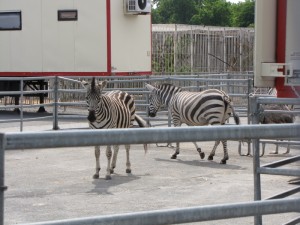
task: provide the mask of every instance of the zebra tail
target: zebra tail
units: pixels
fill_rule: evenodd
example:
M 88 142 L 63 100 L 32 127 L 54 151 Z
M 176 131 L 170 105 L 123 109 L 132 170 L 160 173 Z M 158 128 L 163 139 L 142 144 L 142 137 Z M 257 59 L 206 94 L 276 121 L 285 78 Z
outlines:
M 232 111 L 234 119 L 234 120 L 237 125 L 240 125 L 240 119 L 238 115 L 235 111 L 232 105 L 231 106 Z
M 148 127 L 148 125 L 146 121 L 136 114 L 135 115 L 135 121 L 138 123 L 139 127 Z M 145 154 L 147 153 L 148 149 L 147 144 L 144 144 L 144 148 Z

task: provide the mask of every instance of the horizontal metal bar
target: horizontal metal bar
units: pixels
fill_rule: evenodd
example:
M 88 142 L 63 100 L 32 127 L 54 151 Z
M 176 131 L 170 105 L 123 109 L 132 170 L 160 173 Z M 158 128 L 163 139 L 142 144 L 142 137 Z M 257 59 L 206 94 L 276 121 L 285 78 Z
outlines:
M 257 103 L 260 104 L 276 104 L 276 105 L 280 104 L 295 105 L 299 105 L 300 103 L 300 98 L 280 98 L 280 102 L 278 98 L 270 97 L 258 97 L 257 99 Z
M 292 212 L 300 212 L 300 197 L 295 199 L 274 200 L 250 202 L 244 203 L 224 204 L 208 206 L 204 206 L 184 208 L 164 210 L 149 211 L 133 213 L 122 214 L 94 217 L 63 220 L 35 223 L 30 225 L 89 225 L 95 224 L 100 225 L 162 225 L 177 224 L 215 220 L 234 218 L 246 217 L 258 215 L 263 215 Z
M 31 118 L 15 119 L 9 119 L 9 122 L 16 122 L 25 121 L 23 122 L 35 121 L 46 120 L 53 119 L 53 118 L 52 114 L 51 116 L 47 116 L 39 117 Z M 7 123 L 7 120 L 0 120 L 0 123 Z
M 179 142 L 206 141 L 241 139 L 268 138 L 300 137 L 300 124 L 272 124 L 270 125 L 243 125 L 221 126 L 187 127 L 157 128 L 144 128 L 116 129 L 100 130 L 74 131 L 70 132 L 66 131 L 31 132 L 15 133 L 6 133 L 7 142 L 6 149 L 46 148 L 57 147 L 88 146 L 116 144 L 114 145 L 127 144 L 162 143 L 169 142 Z M 32 140 L 39 140 L 38 142 Z
M 299 114 L 300 116 L 300 111 L 295 111 L 281 110 L 264 110 L 263 113 L 269 113 L 280 114 L 284 113 L 285 114 L 297 115 Z
M 288 164 L 295 162 L 300 161 L 300 155 L 292 157 L 291 157 L 281 160 L 267 164 L 266 164 L 261 167 L 270 168 L 274 168 Z
M 300 192 L 300 185 L 299 187 L 293 188 L 287 191 L 283 192 L 279 194 L 277 194 L 273 196 L 266 199 L 267 200 L 276 199 L 280 199 L 290 196 L 299 192 Z
M 300 145 L 300 141 L 281 141 L 275 140 L 277 141 L 271 140 L 260 140 L 260 143 L 271 144 L 282 145 L 280 144 L 289 145 Z
M 291 220 L 286 223 L 282 224 L 283 225 L 299 225 L 300 223 L 300 217 L 296 217 L 298 218 L 295 218 Z
M 288 176 L 300 176 L 300 170 L 298 169 L 299 170 L 293 169 L 285 169 L 271 168 L 261 167 L 257 169 L 257 172 L 261 174 L 279 175 Z

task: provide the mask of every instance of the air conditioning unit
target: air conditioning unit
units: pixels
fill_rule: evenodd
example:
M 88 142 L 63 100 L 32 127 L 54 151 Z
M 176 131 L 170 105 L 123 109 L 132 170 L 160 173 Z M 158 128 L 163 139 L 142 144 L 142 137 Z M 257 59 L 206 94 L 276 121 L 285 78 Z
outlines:
M 124 13 L 127 14 L 136 14 L 134 15 L 143 14 L 149 14 L 151 11 L 151 0 L 124 0 Z

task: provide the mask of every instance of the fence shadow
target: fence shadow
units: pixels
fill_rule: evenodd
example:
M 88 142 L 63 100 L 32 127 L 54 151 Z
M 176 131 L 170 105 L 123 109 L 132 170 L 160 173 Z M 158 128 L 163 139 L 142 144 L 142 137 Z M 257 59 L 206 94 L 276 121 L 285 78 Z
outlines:
M 127 183 L 140 179 L 140 176 L 137 176 L 133 174 L 124 175 L 122 174 L 115 173 L 113 174 L 112 175 L 112 179 L 110 180 L 105 180 L 105 175 L 101 177 L 98 179 L 94 179 L 92 182 L 94 186 L 95 187 L 86 193 L 90 194 L 107 195 L 113 195 L 113 193 L 108 190 L 112 187 L 113 187 Z
M 225 170 L 223 169 L 232 170 L 244 170 L 246 169 L 240 166 L 231 164 L 229 163 L 231 162 L 226 162 L 229 164 L 224 165 L 219 163 L 218 161 L 214 161 L 202 160 L 201 159 L 197 160 L 191 160 L 171 159 L 167 159 L 155 158 L 156 161 L 162 162 L 175 163 L 179 163 L 184 164 L 189 166 L 193 166 L 217 169 L 220 169 Z

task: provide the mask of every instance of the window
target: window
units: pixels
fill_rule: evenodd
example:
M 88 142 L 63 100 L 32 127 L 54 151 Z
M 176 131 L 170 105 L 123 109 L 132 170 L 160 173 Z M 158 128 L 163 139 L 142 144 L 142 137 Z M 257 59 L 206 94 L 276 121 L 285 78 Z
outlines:
M 78 19 L 78 14 L 77 10 L 58 10 L 58 21 L 77 21 Z
M 0 30 L 22 30 L 21 13 L 21 11 L 0 11 Z

